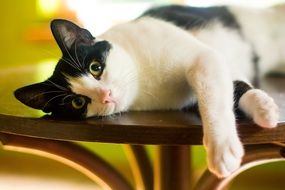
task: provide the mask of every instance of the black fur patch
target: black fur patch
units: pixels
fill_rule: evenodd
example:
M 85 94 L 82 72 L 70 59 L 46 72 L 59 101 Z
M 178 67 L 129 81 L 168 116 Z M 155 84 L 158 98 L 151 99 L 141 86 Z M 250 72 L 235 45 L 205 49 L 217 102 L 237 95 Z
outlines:
M 106 58 L 111 48 L 111 44 L 109 42 L 105 41 L 101 41 L 92 46 L 80 45 L 77 46 L 73 45 L 69 51 L 69 54 L 63 56 L 59 61 L 56 67 L 53 75 L 59 75 L 61 79 L 62 77 L 62 73 L 75 77 L 89 72 L 89 66 L 91 62 L 95 60 L 99 62 L 102 66 L 104 69 L 106 62 Z
M 15 91 L 15 97 L 24 104 L 33 108 L 42 110 L 47 113 L 52 113 L 52 116 L 57 117 L 73 119 L 78 118 L 84 118 L 86 115 L 88 104 L 91 104 L 91 99 L 85 96 L 72 92 L 67 77 L 76 77 L 90 73 L 89 69 L 90 65 L 93 61 L 100 63 L 103 71 L 106 65 L 106 59 L 112 47 L 110 43 L 106 41 L 94 42 L 94 38 L 88 30 L 81 28 L 70 21 L 58 19 L 51 22 L 51 26 L 52 32 L 57 43 L 62 52 L 62 57 L 57 64 L 52 76 L 47 80 L 43 82 L 23 87 Z M 81 100 L 81 105 L 76 107 L 76 100 Z
M 239 105 L 240 98 L 244 95 L 247 91 L 252 89 L 252 87 L 248 84 L 242 81 L 234 81 L 234 109 L 237 117 L 243 117 L 244 115 L 244 113 L 240 110 L 238 105 Z
M 242 81 L 235 81 L 233 82 L 234 86 L 234 109 L 236 117 L 237 118 L 243 118 L 245 117 L 244 113 L 240 110 L 238 106 L 240 98 L 244 95 L 247 91 L 252 89 L 252 87 L 246 83 Z M 197 102 L 193 104 L 187 106 L 182 109 L 184 111 L 193 111 L 193 110 L 197 112 L 198 110 L 198 104 Z
M 203 27 L 212 22 L 218 19 L 225 26 L 236 29 L 240 29 L 239 24 L 232 13 L 224 6 L 219 6 L 204 8 L 193 7 L 177 5 L 171 5 L 169 6 L 165 6 L 153 8 L 145 12 L 142 16 L 149 16 L 161 19 L 167 21 L 171 22 L 180 27 L 188 29 L 197 28 Z
M 260 85 L 259 83 L 260 79 L 259 81 L 260 73 L 259 66 L 260 58 L 257 53 L 254 49 L 253 47 L 252 57 L 252 61 L 254 73 L 254 78 L 253 76 L 252 82 L 254 85 L 254 86 L 258 88 Z

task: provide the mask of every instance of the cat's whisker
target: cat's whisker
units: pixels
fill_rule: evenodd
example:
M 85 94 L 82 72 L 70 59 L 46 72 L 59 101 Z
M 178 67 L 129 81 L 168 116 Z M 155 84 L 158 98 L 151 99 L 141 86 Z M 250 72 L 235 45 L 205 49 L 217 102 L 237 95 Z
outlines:
M 62 57 L 61 59 L 67 63 L 74 67 L 76 70 L 77 68 L 78 70 L 77 66 L 76 69 L 75 66 L 73 64 L 73 63 Z
M 117 115 L 113 114 L 110 114 L 112 115 L 108 115 L 107 117 L 113 120 L 114 119 L 119 118 L 115 116 Z
M 66 96 L 62 98 L 63 106 L 65 101 L 68 97 L 70 97 L 75 96 L 72 94 L 70 95 L 66 95 Z
M 77 61 L 78 65 L 78 68 L 79 66 L 82 70 L 83 69 L 82 65 L 80 63 L 77 52 L 77 38 L 75 41 L 75 51 L 74 49 L 75 53 L 75 57 Z
M 122 81 L 122 85 L 124 86 L 127 85 L 137 78 L 136 74 L 134 74 L 130 73 L 132 74 L 127 75 L 129 74 L 123 76 L 126 78 L 128 78 L 128 80 L 126 81 Z
M 64 43 L 62 43 L 66 51 L 71 59 L 75 65 L 74 66 L 80 71 L 82 70 L 77 66 L 76 66 L 77 64 L 76 65 L 76 61 L 74 60 L 68 49 L 65 44 L 61 33 L 60 33 L 59 37 L 60 35 L 61 41 Z
M 103 111 L 105 110 L 101 109 L 97 112 L 98 117 L 99 116 L 101 116 L 105 113 Z
M 63 92 L 61 91 L 46 91 L 48 92 L 44 92 L 36 95 L 30 98 L 28 101 L 29 102 L 40 96 L 47 94 L 54 93 L 62 93 L 63 95 Z M 65 92 L 64 94 L 66 94 Z
M 46 103 L 41 109 L 44 110 L 45 108 L 48 104 L 48 103 L 57 98 L 65 95 L 66 94 L 62 94 L 58 95 L 48 100 Z
M 135 76 L 136 76 L 136 73 L 127 72 L 129 73 L 124 73 L 124 77 Z
M 121 117 L 122 113 L 120 112 L 116 112 L 118 113 L 114 113 L 110 115 L 111 117 L 111 118 L 115 119 Z
M 132 80 L 137 77 L 137 74 L 135 72 L 131 73 L 132 72 L 128 72 L 126 73 L 122 73 L 122 76 L 124 76 L 124 78 L 130 78 L 130 80 Z M 128 80 L 127 82 L 129 82 Z
M 77 70 L 78 70 L 78 67 L 75 67 L 74 64 L 62 57 L 61 60 L 62 60 L 67 63 L 71 66 Z M 54 56 L 58 56 L 56 54 L 52 53 L 53 52 L 46 50 L 48 49 L 42 49 L 42 51 L 43 51 L 49 55 Z
M 81 71 L 81 69 L 76 66 L 70 62 L 69 62 L 64 59 L 62 59 L 63 61 L 67 63 L 75 69 Z
M 142 92 L 150 96 L 157 101 L 159 101 L 159 98 L 154 95 L 151 93 L 141 89 Z
M 85 65 L 85 60 L 88 54 L 86 52 L 86 56 L 85 54 L 82 64 Z
M 61 58 L 63 61 L 67 63 L 74 68 L 79 71 L 81 71 L 81 70 L 74 61 L 70 60 L 69 62 L 67 59 Z
M 68 102 L 65 101 L 65 98 L 66 100 L 69 96 L 70 97 L 75 95 L 66 95 L 66 96 L 62 98 L 61 103 L 59 105 L 63 106 L 67 104 L 72 102 L 72 100 Z
M 81 68 L 79 58 L 78 60 L 77 51 L 77 39 L 75 39 L 74 44 L 74 52 L 75 56 L 74 60 L 77 67 Z
M 44 48 L 40 50 L 44 51 L 43 52 L 51 56 L 55 57 L 59 56 L 58 55 Z
M 55 83 L 49 79 L 47 81 L 51 83 L 53 85 L 59 89 L 63 90 L 64 91 L 68 91 L 68 89 L 67 88 L 62 86 Z

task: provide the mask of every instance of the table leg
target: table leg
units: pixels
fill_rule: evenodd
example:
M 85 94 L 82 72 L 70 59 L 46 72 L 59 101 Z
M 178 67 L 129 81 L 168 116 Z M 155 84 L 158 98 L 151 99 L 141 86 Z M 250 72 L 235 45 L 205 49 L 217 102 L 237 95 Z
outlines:
M 132 170 L 136 185 L 136 190 L 153 190 L 153 171 L 151 161 L 144 146 L 142 145 L 130 145 L 126 144 L 125 146 L 124 144 L 125 151 L 129 161 Z
M 124 177 L 116 170 L 110 165 L 92 152 L 74 143 L 70 142 L 53 140 L 43 139 L 13 135 L 3 134 L 5 133 L 0 133 L 0 142 L 2 142 L 3 148 L 9 150 L 24 152 L 42 156 L 61 162 L 75 169 L 84 174 L 93 180 L 105 190 L 110 190 L 114 189 L 119 190 L 132 190 L 134 189 Z
M 190 152 L 190 146 L 186 145 L 182 145 L 178 146 L 156 146 L 156 156 L 154 173 L 155 173 L 154 180 L 155 178 L 154 190 L 190 190 L 191 186 L 191 175 Z

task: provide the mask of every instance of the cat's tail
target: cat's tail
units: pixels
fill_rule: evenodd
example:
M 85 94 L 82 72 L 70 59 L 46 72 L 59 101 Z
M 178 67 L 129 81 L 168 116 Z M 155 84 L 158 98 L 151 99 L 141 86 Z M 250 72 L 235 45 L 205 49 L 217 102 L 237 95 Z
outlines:
M 250 85 L 247 83 L 243 81 L 234 81 L 234 90 L 235 104 L 235 108 L 236 110 L 240 110 L 248 116 L 253 119 L 254 122 L 258 125 L 264 128 L 271 128 L 276 127 L 278 122 L 279 116 L 279 110 L 273 99 L 265 92 L 259 89 L 255 89 Z

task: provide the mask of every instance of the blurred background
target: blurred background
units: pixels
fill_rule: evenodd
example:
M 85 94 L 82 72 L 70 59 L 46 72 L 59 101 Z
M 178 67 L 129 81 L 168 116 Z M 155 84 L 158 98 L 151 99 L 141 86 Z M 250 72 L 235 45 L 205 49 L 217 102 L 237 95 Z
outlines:
M 152 6 L 171 3 L 191 5 L 192 6 L 207 6 L 225 4 L 233 4 L 254 7 L 267 7 L 279 3 L 284 2 L 284 0 L 115 0 L 28 0 L 24 1 L 18 0 L 5 1 L 1 1 L 0 21 L 1 25 L 0 34 L 0 50 L 1 54 L 0 71 L 0 75 L 7 77 L 6 81 L 0 81 L 1 106 L 8 114 L 13 101 L 12 92 L 1 91 L 1 87 L 11 85 L 14 80 L 20 80 L 27 84 L 45 79 L 50 75 L 57 60 L 62 55 L 52 37 L 49 27 L 50 21 L 54 18 L 63 18 L 71 20 L 90 30 L 95 36 L 103 32 L 113 25 L 133 19 L 140 15 L 143 11 Z M 6 190 L 23 189 L 40 189 L 68 190 L 78 189 L 83 190 L 96 189 L 93 183 L 84 176 L 73 170 L 55 162 L 42 158 L 26 154 L 4 151 L 0 148 L 0 189 Z M 231 189 L 238 190 L 256 189 L 263 190 L 278 190 L 285 189 L 285 182 L 282 180 L 285 173 L 285 163 L 273 163 L 251 169 L 240 176 L 235 180 Z M 131 178 L 131 173 L 122 146 L 96 143 L 80 143 L 106 159 L 123 173 Z M 205 153 L 203 147 L 193 147 L 194 154 L 193 165 L 195 172 L 194 178 L 197 178 L 206 167 L 205 162 Z M 25 68 L 30 64 L 36 69 L 31 79 L 25 79 L 15 72 L 18 68 Z M 22 115 L 29 108 L 23 107 L 18 114 Z M 149 153 L 153 156 L 153 147 L 149 146 Z M 12 73 L 10 76 L 6 73 Z

